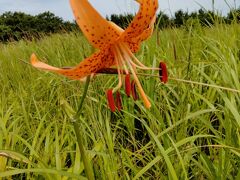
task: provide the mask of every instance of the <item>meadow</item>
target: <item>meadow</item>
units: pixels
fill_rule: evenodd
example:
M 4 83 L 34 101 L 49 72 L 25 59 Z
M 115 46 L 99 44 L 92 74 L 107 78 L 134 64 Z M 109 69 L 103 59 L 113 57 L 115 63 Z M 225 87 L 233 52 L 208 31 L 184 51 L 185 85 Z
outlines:
M 83 106 L 83 110 L 78 121 L 85 148 L 96 179 L 231 179 L 240 179 L 240 52 L 240 25 L 234 22 L 230 25 L 220 24 L 210 27 L 202 27 L 195 24 L 180 28 L 174 28 L 155 31 L 152 37 L 143 43 L 140 50 L 136 56 L 145 64 L 151 67 L 158 67 L 160 61 L 166 62 L 170 79 L 167 84 L 162 84 L 159 79 L 157 71 L 142 72 L 150 75 L 140 76 L 141 82 L 145 91 L 152 103 L 152 107 L 148 110 L 144 108 L 142 101 L 136 101 L 127 97 L 122 88 L 123 100 L 123 108 L 121 112 L 111 113 L 107 105 L 105 91 L 118 83 L 116 75 L 98 75 L 92 79 Z M 95 51 L 80 32 L 65 34 L 57 34 L 31 41 L 23 40 L 0 45 L 0 179 L 86 179 L 86 173 L 79 149 L 71 120 L 75 113 L 84 88 L 84 83 L 70 80 L 55 74 L 43 72 L 33 68 L 29 63 L 30 55 L 34 52 L 41 59 L 48 63 L 59 67 L 76 65 L 80 61 Z M 177 81 L 170 78 L 176 78 L 219 86 L 211 87 L 202 84 L 194 84 Z M 219 87 L 227 87 L 239 91 L 225 90 Z

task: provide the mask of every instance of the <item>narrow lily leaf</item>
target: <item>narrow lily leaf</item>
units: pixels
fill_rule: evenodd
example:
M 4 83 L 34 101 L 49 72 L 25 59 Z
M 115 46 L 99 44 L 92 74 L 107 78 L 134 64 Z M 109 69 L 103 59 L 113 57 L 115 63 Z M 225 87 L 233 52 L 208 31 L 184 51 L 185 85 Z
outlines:
M 7 177 L 19 174 L 30 173 L 38 173 L 44 175 L 52 174 L 53 175 L 58 175 L 65 176 L 71 178 L 83 180 L 87 180 L 88 179 L 84 177 L 77 174 L 69 173 L 65 171 L 61 171 L 52 169 L 48 169 L 38 168 L 40 169 L 35 168 L 33 169 L 18 169 L 2 172 L 0 173 L 0 177 Z

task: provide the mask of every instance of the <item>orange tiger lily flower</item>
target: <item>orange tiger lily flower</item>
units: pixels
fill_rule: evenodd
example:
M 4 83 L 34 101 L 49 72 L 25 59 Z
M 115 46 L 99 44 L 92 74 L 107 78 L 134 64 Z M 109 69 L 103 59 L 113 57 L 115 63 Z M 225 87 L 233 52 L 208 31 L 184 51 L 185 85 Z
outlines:
M 131 74 L 136 84 L 146 108 L 150 108 L 151 105 L 145 93 L 137 76 L 136 68 L 146 69 L 150 69 L 142 64 L 133 54 L 139 50 L 140 43 L 150 37 L 153 31 L 154 25 L 156 18 L 156 12 L 158 8 L 158 0 L 135 0 L 139 3 L 140 7 L 138 12 L 128 27 L 124 30 L 112 22 L 105 20 L 91 5 L 88 0 L 69 0 L 77 23 L 86 37 L 93 46 L 99 50 L 94 54 L 82 61 L 75 67 L 66 69 L 67 68 L 59 68 L 48 65 L 38 60 L 34 53 L 31 57 L 31 64 L 35 67 L 40 69 L 57 73 L 68 77 L 72 79 L 81 79 L 87 76 L 98 72 L 99 70 L 113 66 L 117 67 L 119 82 L 117 86 L 112 91 L 113 94 L 120 89 L 122 85 L 122 71 L 127 75 Z

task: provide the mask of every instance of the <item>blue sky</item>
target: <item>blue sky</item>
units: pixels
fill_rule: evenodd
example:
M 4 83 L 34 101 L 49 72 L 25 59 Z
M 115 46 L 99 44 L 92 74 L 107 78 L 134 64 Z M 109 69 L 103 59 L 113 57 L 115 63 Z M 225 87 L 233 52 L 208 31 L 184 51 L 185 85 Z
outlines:
M 34 15 L 46 11 L 51 11 L 56 15 L 63 18 L 65 20 L 73 20 L 73 16 L 69 4 L 69 0 L 0 0 L 0 14 L 7 11 L 19 11 L 28 13 Z M 132 13 L 137 11 L 138 7 L 134 0 L 90 0 L 93 6 L 104 16 L 114 13 Z M 173 14 L 177 10 L 181 9 L 191 11 L 198 10 L 201 6 L 207 9 L 212 9 L 212 0 L 159 0 L 160 11 L 161 10 L 170 15 Z M 215 0 L 215 8 L 221 13 L 225 14 L 229 11 L 229 7 L 240 7 L 240 0 Z

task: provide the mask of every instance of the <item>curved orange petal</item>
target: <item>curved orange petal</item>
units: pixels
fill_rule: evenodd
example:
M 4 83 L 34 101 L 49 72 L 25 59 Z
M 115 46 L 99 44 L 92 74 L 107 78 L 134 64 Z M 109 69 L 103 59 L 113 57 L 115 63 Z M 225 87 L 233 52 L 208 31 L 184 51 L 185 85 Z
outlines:
M 141 34 L 136 37 L 132 38 L 129 40 L 125 41 L 128 45 L 128 46 L 133 53 L 136 53 L 140 48 L 140 43 L 145 40 L 149 38 L 152 34 L 154 29 L 154 24 L 156 17 L 157 16 L 155 16 L 152 21 L 152 22 L 148 28 L 141 33 L 143 34 Z
M 121 39 L 123 39 L 126 41 L 131 41 L 131 39 L 136 37 L 143 33 L 143 32 L 151 26 L 153 20 L 156 14 L 156 12 L 158 8 L 158 0 L 135 0 L 140 3 L 140 8 L 137 14 L 134 18 L 133 20 L 121 36 Z
M 80 64 L 75 67 L 71 68 L 57 68 L 49 65 L 38 60 L 35 54 L 32 54 L 31 59 L 31 64 L 36 68 L 44 70 L 53 72 L 66 76 L 71 79 L 81 79 L 85 77 L 94 73 L 103 68 L 109 67 L 113 65 L 114 65 L 114 56 L 110 49 L 106 50 L 97 52 L 92 55 L 81 62 L 80 63 Z
M 154 28 L 154 24 L 156 19 L 156 15 L 155 15 L 152 20 L 148 28 L 143 31 L 140 35 L 134 38 L 132 38 L 132 41 L 136 43 L 139 43 L 147 39 L 152 35 Z
M 118 39 L 121 33 L 122 33 L 116 25 L 107 21 L 95 10 L 89 2 L 88 0 L 70 0 L 70 3 L 77 23 L 86 37 L 92 45 L 96 48 L 103 49 L 105 46 L 110 44 Z
M 149 38 L 152 34 L 154 29 L 154 25 L 156 18 L 156 16 L 153 17 L 155 18 L 153 18 L 151 23 L 148 28 L 141 33 L 141 34 L 136 37 L 132 38 L 127 42 L 129 46 L 129 47 L 133 53 L 137 52 L 138 51 L 140 47 L 140 43 L 145 40 Z

